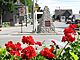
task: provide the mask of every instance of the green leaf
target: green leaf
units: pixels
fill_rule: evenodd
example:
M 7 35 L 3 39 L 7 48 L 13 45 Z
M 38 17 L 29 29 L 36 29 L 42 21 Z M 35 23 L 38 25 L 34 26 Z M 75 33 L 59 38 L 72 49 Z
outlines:
M 59 55 L 62 50 L 63 49 L 59 49 L 58 51 L 57 49 L 56 55 Z
M 78 56 L 73 53 L 75 52 L 70 52 L 69 50 L 69 52 L 75 60 L 78 60 L 80 58 Z
M 4 54 L 4 56 L 7 52 L 8 51 L 4 48 L 0 48 L 0 55 Z
M 9 56 L 11 56 L 10 59 L 10 60 L 14 60 L 14 56 L 11 55 Z

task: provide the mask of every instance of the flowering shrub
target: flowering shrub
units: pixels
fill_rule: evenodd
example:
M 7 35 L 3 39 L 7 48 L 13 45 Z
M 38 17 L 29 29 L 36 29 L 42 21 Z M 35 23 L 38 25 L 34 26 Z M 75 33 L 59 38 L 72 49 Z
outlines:
M 13 43 L 14 42 L 10 41 L 6 44 L 5 45 L 7 50 L 11 55 L 20 56 L 20 51 L 22 50 L 21 45 L 19 42 L 17 44 L 13 44 Z
M 71 24 L 70 23 L 69 28 L 75 29 L 77 26 L 76 24 Z
M 22 55 L 22 59 L 27 59 L 25 60 L 31 59 L 31 58 L 36 56 L 36 54 L 35 49 L 31 46 L 29 46 L 25 48 L 20 52 L 22 52 L 21 57 Z
M 67 42 L 71 42 L 75 41 L 75 37 L 71 37 L 73 36 L 69 34 L 66 35 L 62 37 L 62 42 L 69 41 Z
M 26 36 L 28 37 L 24 36 L 23 35 L 22 41 L 24 45 L 25 43 L 30 45 L 34 45 L 35 44 L 34 40 L 32 36 Z
M 71 24 L 70 23 L 69 27 L 64 29 L 64 35 L 66 35 L 62 37 L 62 42 L 69 41 L 67 42 L 71 42 L 75 41 L 75 35 L 76 33 L 75 28 L 77 27 L 74 23 L 73 25 Z
M 48 48 L 44 48 L 44 49 L 40 51 L 40 53 L 41 55 L 46 57 L 49 58 L 54 58 L 54 54 L 53 54 L 51 49 L 49 50 Z
M 6 52 L 4 58 L 3 57 L 2 57 L 4 55 L 0 55 L 0 58 L 1 56 L 3 59 L 3 60 L 7 60 L 11 58 L 13 60 L 80 60 L 80 40 L 75 41 L 76 37 L 75 39 L 76 31 L 75 32 L 76 25 L 74 24 L 70 24 L 72 25 L 68 25 L 70 26 L 64 29 L 64 36 L 63 36 L 61 41 L 63 42 L 67 42 L 67 44 L 62 48 L 59 47 L 54 40 L 52 40 L 50 41 L 54 44 L 50 45 L 50 49 L 49 47 L 44 47 L 42 43 L 38 41 L 36 43 L 34 40 L 32 36 L 26 36 L 28 37 L 24 36 L 22 38 L 22 42 L 23 44 L 27 44 L 25 48 L 22 48 L 20 43 L 19 42 L 15 44 L 11 41 L 9 41 L 9 42 L 5 44 L 6 48 L 7 55 Z M 34 44 L 34 46 L 39 45 L 38 47 L 41 46 L 44 48 L 42 49 L 41 50 L 41 51 L 37 53 L 36 49 L 37 51 L 36 47 L 33 47 Z M 7 57 L 6 56 L 10 58 L 6 59 L 5 59 Z M 1 54 L 1 49 L 0 52 Z

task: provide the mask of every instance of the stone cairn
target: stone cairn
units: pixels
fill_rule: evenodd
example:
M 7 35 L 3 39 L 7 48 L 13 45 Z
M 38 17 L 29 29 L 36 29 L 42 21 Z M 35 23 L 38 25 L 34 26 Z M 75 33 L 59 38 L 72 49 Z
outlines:
M 44 9 L 43 14 L 39 21 L 38 32 L 41 33 L 53 33 L 55 29 L 53 23 L 52 18 L 51 18 L 48 6 L 45 6 Z

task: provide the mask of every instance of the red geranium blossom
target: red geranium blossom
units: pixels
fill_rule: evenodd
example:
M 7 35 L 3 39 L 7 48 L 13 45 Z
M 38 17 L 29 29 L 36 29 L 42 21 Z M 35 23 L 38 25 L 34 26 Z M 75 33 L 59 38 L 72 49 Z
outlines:
M 21 55 L 23 59 L 29 59 L 35 57 L 36 55 L 35 49 L 31 46 L 29 46 L 25 48 L 21 51 L 22 55 Z
M 41 42 L 37 42 L 34 44 L 41 46 L 42 46 L 42 43 Z
M 17 50 L 17 51 L 22 49 L 21 46 L 22 45 L 18 42 L 17 44 L 13 44 L 12 40 L 11 42 L 10 40 L 6 45 L 5 43 L 6 48 L 10 50 Z
M 15 47 L 17 51 L 22 50 L 22 49 L 21 45 L 18 41 L 16 45 L 15 43 Z
M 52 47 L 48 50 L 51 52 L 53 52 L 54 48 L 54 46 L 50 46 Z
M 19 51 L 11 50 L 9 53 L 12 55 L 16 56 L 20 56 L 20 55 Z
M 49 58 L 53 58 L 54 56 L 54 55 L 48 48 L 44 48 L 44 49 L 40 51 L 40 53 L 41 55 L 46 57 Z
M 56 44 L 54 40 L 53 40 L 51 40 L 52 44 L 53 42 L 55 46 Z
M 76 24 L 71 24 L 70 23 L 69 28 L 75 29 L 77 26 Z
M 20 56 L 20 51 L 22 50 L 21 45 L 19 42 L 17 44 L 13 44 L 13 43 L 14 42 L 10 41 L 6 44 L 5 45 L 7 50 L 11 55 Z
M 62 42 L 69 41 L 67 42 L 72 42 L 76 40 L 74 39 L 76 38 L 72 37 L 72 35 L 68 34 L 67 36 L 63 36 L 62 38 Z
M 30 45 L 34 45 L 35 43 L 35 42 L 32 36 L 26 36 L 28 37 L 24 36 L 23 35 L 22 41 L 24 45 L 25 43 Z
M 6 44 L 5 45 L 8 50 L 15 50 L 16 49 L 15 46 L 12 41 L 10 41 Z
M 75 32 L 76 31 L 70 28 L 65 28 L 64 30 L 64 34 L 71 33 L 73 33 L 74 35 Z
M 64 29 L 64 35 L 66 35 L 62 37 L 62 42 L 69 41 L 67 42 L 71 42 L 75 41 L 75 38 L 74 39 L 73 34 L 75 36 L 76 32 L 74 28 L 76 28 L 76 25 L 74 24 L 70 24 L 69 27 Z

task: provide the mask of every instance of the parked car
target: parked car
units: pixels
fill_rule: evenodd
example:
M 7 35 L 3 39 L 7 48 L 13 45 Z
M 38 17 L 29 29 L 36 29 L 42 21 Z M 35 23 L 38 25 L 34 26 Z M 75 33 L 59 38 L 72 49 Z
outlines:
M 80 24 L 80 20 L 76 20 L 74 21 L 67 21 L 66 24 Z
M 71 24 L 72 21 L 71 20 L 67 20 L 66 23 L 67 24 Z
M 76 20 L 74 21 L 78 24 L 80 24 L 80 20 Z
M 69 21 L 65 24 L 77 24 L 77 22 L 73 21 L 75 22 L 71 22 Z

